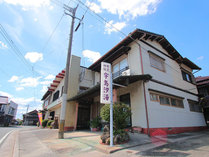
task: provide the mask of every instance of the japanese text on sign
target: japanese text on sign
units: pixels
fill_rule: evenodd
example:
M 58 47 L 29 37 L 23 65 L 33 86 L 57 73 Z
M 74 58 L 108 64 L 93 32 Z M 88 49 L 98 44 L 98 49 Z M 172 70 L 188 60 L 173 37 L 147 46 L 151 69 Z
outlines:
M 107 104 L 111 102 L 110 91 L 110 87 L 111 71 L 111 64 L 103 62 L 101 64 L 101 84 L 100 99 L 100 103 L 102 103 Z

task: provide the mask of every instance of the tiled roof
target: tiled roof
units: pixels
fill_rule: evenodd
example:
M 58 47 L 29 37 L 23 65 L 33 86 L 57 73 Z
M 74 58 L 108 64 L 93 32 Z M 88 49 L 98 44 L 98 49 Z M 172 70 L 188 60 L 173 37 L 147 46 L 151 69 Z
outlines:
M 209 76 L 205 76 L 201 77 L 203 76 L 200 76 L 196 77 L 196 79 L 197 85 L 201 85 L 208 84 L 209 86 Z

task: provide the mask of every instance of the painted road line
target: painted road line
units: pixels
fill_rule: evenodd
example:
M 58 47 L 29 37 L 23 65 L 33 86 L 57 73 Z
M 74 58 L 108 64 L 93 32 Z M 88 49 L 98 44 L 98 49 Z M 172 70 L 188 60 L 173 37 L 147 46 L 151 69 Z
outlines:
M 5 136 L 0 139 L 0 147 L 3 142 L 11 132 L 15 131 L 13 130 L 12 130 L 5 135 Z

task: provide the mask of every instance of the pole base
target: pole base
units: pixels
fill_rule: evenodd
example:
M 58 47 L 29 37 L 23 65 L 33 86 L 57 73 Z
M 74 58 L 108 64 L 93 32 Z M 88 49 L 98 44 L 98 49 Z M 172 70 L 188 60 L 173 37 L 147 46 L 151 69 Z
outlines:
M 64 139 L 64 132 L 58 132 L 58 139 Z
M 58 135 L 59 140 L 60 139 L 64 139 L 64 128 L 65 120 L 60 120 L 59 130 Z

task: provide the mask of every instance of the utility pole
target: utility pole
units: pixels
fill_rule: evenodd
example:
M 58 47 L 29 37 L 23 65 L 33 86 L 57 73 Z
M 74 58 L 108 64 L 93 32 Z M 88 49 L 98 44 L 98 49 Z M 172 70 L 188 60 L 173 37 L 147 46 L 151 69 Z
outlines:
M 66 14 L 72 17 L 71 27 L 70 34 L 68 50 L 67 59 L 66 65 L 65 74 L 64 86 L 62 99 L 61 112 L 60 119 L 59 130 L 58 137 L 59 139 L 63 139 L 64 138 L 64 134 L 65 118 L 66 109 L 67 99 L 68 84 L 69 74 L 69 70 L 71 54 L 72 47 L 72 43 L 74 27 L 74 22 L 76 17 L 75 16 L 76 11 L 78 6 L 75 8 L 71 8 L 65 5 L 64 4 L 64 9 L 70 12 L 71 14 L 72 12 L 72 15 L 65 12 L 65 14 Z

